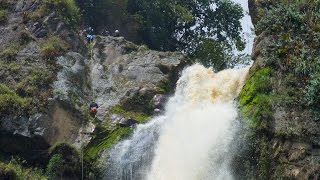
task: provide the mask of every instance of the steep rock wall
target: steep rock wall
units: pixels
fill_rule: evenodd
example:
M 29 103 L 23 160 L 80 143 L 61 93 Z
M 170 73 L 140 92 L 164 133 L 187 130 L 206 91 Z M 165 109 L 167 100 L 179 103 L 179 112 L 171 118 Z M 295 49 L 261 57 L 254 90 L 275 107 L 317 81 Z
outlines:
M 42 152 L 46 152 L 48 147 L 59 142 L 78 143 L 84 139 L 89 141 L 94 130 L 94 123 L 116 124 L 124 117 L 133 119 L 137 116 L 132 116 L 124 111 L 138 112 L 153 115 L 153 108 L 150 104 L 155 94 L 166 94 L 176 81 L 179 71 L 186 63 L 186 59 L 182 54 L 176 53 L 155 52 L 127 41 L 122 37 L 110 37 L 96 36 L 93 44 L 86 44 L 85 40 L 81 33 L 80 27 L 70 23 L 64 15 L 64 9 L 53 8 L 53 12 L 48 10 L 52 5 L 44 5 L 43 1 L 37 0 L 5 0 L 0 2 L 1 7 L 6 11 L 6 20 L 0 23 L 0 30 L 1 34 L 0 41 L 0 98 L 1 102 L 0 113 L 0 127 L 2 134 L 0 140 L 0 156 L 22 155 L 27 160 L 30 153 L 38 150 Z M 92 101 L 96 101 L 100 107 L 97 116 L 98 122 L 88 116 L 88 104 Z M 19 142 L 13 146 L 7 146 L 7 139 Z M 88 130 L 86 139 L 82 137 L 82 132 Z M 43 156 L 31 158 L 38 159 Z M 24 153 L 29 148 L 30 152 Z M 85 130 L 80 128 L 89 127 Z M 119 110 L 120 106 L 122 115 Z
M 320 125 L 312 108 L 305 99 L 305 94 L 310 76 L 306 75 L 302 75 L 296 72 L 297 66 L 291 54 L 297 57 L 301 56 L 295 48 L 290 49 L 290 43 L 296 40 L 290 35 L 301 36 L 305 36 L 298 30 L 292 30 L 289 23 L 298 23 L 289 19 L 287 22 L 288 26 L 284 25 L 272 30 L 278 24 L 277 18 L 272 19 L 270 11 L 277 11 L 277 7 L 282 5 L 285 6 L 285 2 L 279 2 L 264 0 L 249 0 L 250 15 L 256 28 L 257 37 L 255 39 L 252 56 L 254 63 L 250 70 L 249 78 L 240 95 L 241 110 L 245 120 L 252 134 L 248 136 L 248 143 L 252 150 L 248 151 L 256 156 L 249 161 L 253 165 L 249 176 L 261 179 L 318 179 L 320 176 L 320 166 L 319 162 L 320 156 L 320 148 L 319 144 L 320 130 Z M 303 12 L 308 13 L 308 5 L 302 5 L 296 7 L 297 12 Z M 264 17 L 264 23 L 268 17 L 270 21 L 266 29 L 261 29 L 261 21 Z M 281 42 L 281 40 L 285 41 L 284 45 L 280 47 L 273 42 Z M 317 30 L 311 27 L 311 31 L 307 34 L 317 34 Z M 284 34 L 288 35 L 291 42 L 284 37 Z M 297 64 L 304 61 L 304 56 Z M 305 48 L 310 48 L 307 43 Z M 313 41 L 311 36 L 310 41 Z

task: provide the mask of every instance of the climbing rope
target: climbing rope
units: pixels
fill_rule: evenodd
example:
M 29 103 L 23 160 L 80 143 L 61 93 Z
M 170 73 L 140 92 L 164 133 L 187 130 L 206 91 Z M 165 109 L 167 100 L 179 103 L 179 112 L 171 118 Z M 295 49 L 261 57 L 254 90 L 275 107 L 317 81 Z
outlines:
M 84 121 L 82 121 L 80 135 L 80 148 L 81 164 L 81 180 L 85 179 L 84 178 L 84 153 L 83 149 L 84 145 L 83 137 L 85 133 L 84 132 Z M 92 42 L 87 45 L 89 45 L 90 57 L 90 62 L 93 63 L 93 42 Z M 94 101 L 95 95 L 95 91 L 92 85 L 91 84 L 92 90 L 92 98 Z

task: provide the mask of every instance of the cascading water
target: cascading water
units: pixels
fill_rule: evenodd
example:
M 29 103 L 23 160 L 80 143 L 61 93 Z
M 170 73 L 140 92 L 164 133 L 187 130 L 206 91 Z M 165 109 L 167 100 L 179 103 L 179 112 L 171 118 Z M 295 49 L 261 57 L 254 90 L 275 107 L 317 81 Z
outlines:
M 165 113 L 161 116 L 156 117 L 149 122 L 138 126 L 130 139 L 120 142 L 108 152 L 104 153 L 105 158 L 109 160 L 106 164 L 107 168 L 104 173 L 104 179 L 117 180 L 115 179 L 128 180 L 190 180 L 233 179 L 232 174 L 229 169 L 230 157 L 230 145 L 237 129 L 237 108 L 234 102 L 234 99 L 240 91 L 249 68 L 239 69 L 225 70 L 215 74 L 211 69 L 207 69 L 200 65 L 196 64 L 184 70 L 181 77 L 177 83 L 176 92 L 170 99 L 165 109 Z

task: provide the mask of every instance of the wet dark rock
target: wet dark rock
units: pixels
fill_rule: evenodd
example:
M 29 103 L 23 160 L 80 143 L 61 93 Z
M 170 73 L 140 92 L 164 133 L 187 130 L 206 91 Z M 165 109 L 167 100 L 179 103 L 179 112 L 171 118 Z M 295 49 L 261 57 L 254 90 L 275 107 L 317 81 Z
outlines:
M 165 105 L 166 101 L 167 103 L 168 97 L 169 96 L 162 94 L 157 94 L 153 97 L 152 101 L 154 109 L 155 108 L 159 109 L 163 109 Z
M 111 122 L 114 124 L 118 124 L 121 127 L 129 127 L 135 124 L 140 123 L 138 121 L 132 118 L 127 118 L 117 114 L 113 114 L 109 117 L 111 118 Z
M 138 123 L 139 123 L 137 120 L 129 118 L 122 118 L 119 123 L 120 127 L 129 127 Z

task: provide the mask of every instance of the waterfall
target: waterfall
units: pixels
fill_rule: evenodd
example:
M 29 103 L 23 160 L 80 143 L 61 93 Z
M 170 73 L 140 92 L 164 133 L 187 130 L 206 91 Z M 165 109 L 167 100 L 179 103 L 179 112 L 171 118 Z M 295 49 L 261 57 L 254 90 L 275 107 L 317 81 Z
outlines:
M 104 158 L 109 160 L 106 164 L 106 168 L 103 173 L 104 179 L 121 180 L 198 180 L 225 179 L 233 179 L 232 174 L 229 169 L 229 165 L 231 157 L 230 144 L 234 138 L 235 133 L 237 129 L 237 107 L 234 101 L 240 91 L 249 68 L 225 70 L 217 73 L 198 64 L 196 64 L 185 69 L 177 83 L 176 91 L 173 97 L 170 98 L 167 104 L 163 115 L 156 117 L 145 124 L 138 125 L 135 129 L 132 137 L 115 145 L 111 150 L 104 153 Z

